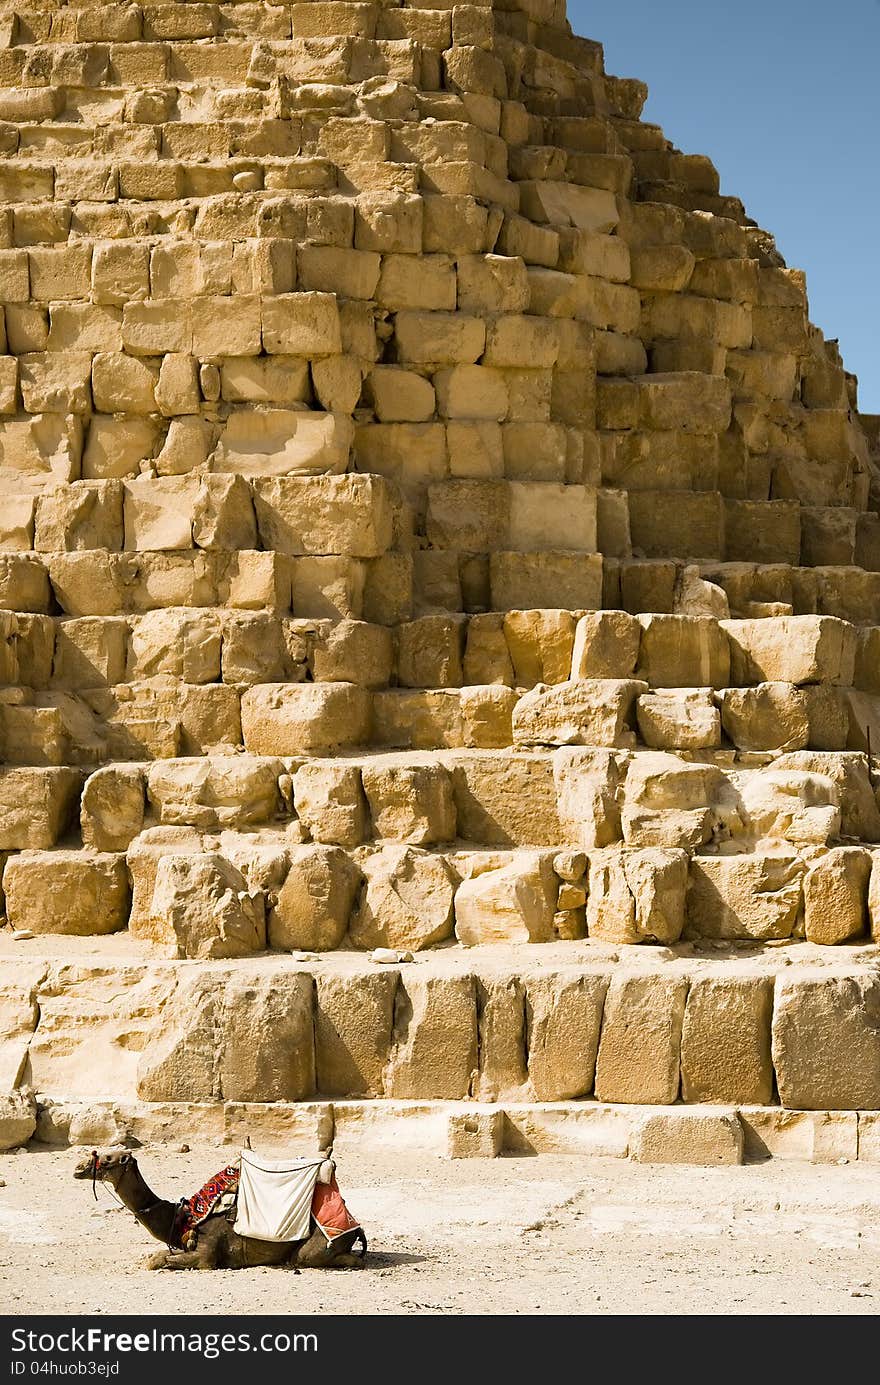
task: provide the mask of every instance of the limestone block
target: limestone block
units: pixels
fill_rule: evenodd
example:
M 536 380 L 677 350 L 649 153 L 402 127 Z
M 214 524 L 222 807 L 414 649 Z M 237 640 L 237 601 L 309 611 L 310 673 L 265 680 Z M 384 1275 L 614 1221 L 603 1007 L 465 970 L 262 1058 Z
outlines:
M 129 625 L 124 618 L 101 616 L 60 621 L 56 627 L 52 680 L 54 686 L 73 690 L 111 685 L 124 681 Z
M 477 749 L 489 749 L 505 747 L 512 744 L 512 717 L 518 698 L 515 690 L 491 685 L 485 686 L 477 685 L 463 688 L 461 694 L 462 739 L 464 746 Z
M 713 618 L 663 614 L 639 616 L 642 631 L 637 674 L 653 688 L 666 687 L 706 687 L 723 688 L 730 682 L 730 660 L 727 636 Z
M 636 714 L 640 737 L 648 747 L 660 750 L 695 750 L 718 749 L 721 744 L 721 723 L 720 714 L 710 689 L 683 688 L 666 690 L 642 695 L 637 701 Z
M 801 751 L 781 756 L 774 763 L 775 769 L 780 772 L 791 770 L 818 775 L 830 780 L 835 788 L 837 801 L 841 811 L 841 834 L 870 842 L 880 841 L 880 813 L 869 778 L 865 756 L 855 752 L 836 752 Z
M 155 478 L 145 476 L 124 482 L 125 549 L 142 551 L 188 549 L 193 547 L 192 530 L 194 509 L 199 490 L 199 483 L 195 478 L 174 476 Z
M 739 750 L 756 751 L 776 750 L 784 752 L 801 750 L 808 745 L 810 732 L 807 700 L 804 692 L 793 684 L 782 682 L 766 682 L 752 688 L 727 688 L 721 695 L 721 716 L 724 732 Z
M 230 415 L 213 455 L 214 470 L 248 476 L 310 476 L 339 474 L 347 469 L 355 429 L 350 419 L 339 413 L 307 412 L 256 405 L 251 409 L 238 411 Z
M 458 755 L 449 759 L 458 823 L 458 835 L 462 840 L 489 846 L 550 846 L 559 844 L 561 830 L 556 810 L 556 788 L 551 757 L 543 754 L 507 752 Z
M 197 855 L 160 857 L 151 906 L 150 932 L 155 942 L 175 948 L 177 956 L 202 959 L 244 957 L 264 948 L 266 935 L 263 897 L 261 893 L 249 890 L 244 876 L 221 854 L 215 852 Z
M 205 830 L 244 827 L 273 820 L 280 808 L 278 778 L 283 769 L 281 761 L 247 755 L 221 756 L 163 760 L 149 766 L 146 779 L 148 799 L 161 826 L 190 826 Z
M 314 556 L 286 559 L 290 576 L 290 592 L 289 603 L 298 617 L 335 620 L 360 618 L 364 612 L 366 574 L 365 565 L 361 560 L 337 556 Z
M 204 849 L 203 836 L 192 828 L 148 827 L 134 838 L 126 853 L 126 860 L 132 885 L 132 901 L 128 927 L 133 937 L 149 937 L 150 910 L 159 858 L 170 854 L 184 855 L 201 853 Z
M 92 358 L 88 351 L 61 351 L 25 353 L 19 357 L 19 385 L 25 410 L 32 414 L 50 413 L 71 414 L 87 414 L 91 407 L 90 377 Z
M 636 382 L 638 389 L 640 420 L 643 426 L 660 430 L 682 428 L 698 433 L 724 433 L 729 426 L 731 411 L 731 392 L 729 383 L 719 376 L 692 371 L 683 371 L 676 373 L 659 373 L 642 376 Z
M 84 479 L 97 480 L 137 476 L 142 462 L 152 459 L 159 448 L 160 433 L 156 418 L 118 415 L 110 417 L 96 414 L 91 419 L 82 458 L 82 474 Z
M 461 694 L 458 689 L 440 690 L 381 690 L 372 695 L 372 743 L 382 747 L 417 750 L 461 747 L 464 743 L 464 732 L 461 711 Z
M 467 625 L 466 645 L 462 663 L 464 684 L 499 684 L 509 687 L 514 683 L 514 670 L 504 630 L 504 618 L 501 614 L 493 612 L 471 615 Z
M 513 680 L 516 686 L 525 688 L 532 687 L 539 683 L 556 684 L 566 682 L 570 676 L 575 627 L 575 619 L 568 610 L 524 610 L 507 612 L 503 619 L 504 638 L 513 668 Z
M 228 355 L 239 356 L 257 356 L 261 346 L 261 302 L 258 296 L 237 294 L 233 297 L 213 295 L 195 298 L 192 303 L 192 350 L 195 356 L 202 360 Z M 280 299 L 265 298 L 262 307 L 262 319 L 264 328 L 272 305 L 278 303 Z M 274 339 L 269 334 L 265 343 L 265 350 L 273 349 L 268 343 Z M 191 349 L 184 344 L 181 349 Z
M 363 788 L 368 801 L 375 836 L 419 846 L 425 846 L 453 840 L 456 835 L 456 814 L 450 774 L 443 766 L 429 763 L 417 765 L 374 759 L 364 763 L 362 770 Z
M 224 401 L 262 405 L 270 404 L 283 405 L 306 404 L 311 400 L 311 383 L 308 362 L 296 356 L 274 355 L 255 357 L 227 357 L 220 364 L 220 396 Z M 162 366 L 163 374 L 169 357 Z
M 380 272 L 381 261 L 378 253 L 334 246 L 305 244 L 299 247 L 299 278 L 304 289 L 332 294 L 336 293 L 345 298 L 369 300 L 373 299 Z
M 355 220 L 355 248 L 360 251 L 387 253 L 420 253 L 422 249 L 423 203 L 421 198 L 410 195 L 391 196 L 384 194 L 358 198 Z M 425 249 L 433 248 L 426 244 Z
M 740 687 L 763 682 L 781 682 L 801 685 L 827 683 L 849 686 L 853 685 L 857 637 L 857 630 L 846 622 L 830 616 L 803 615 L 777 617 L 773 620 L 736 620 L 723 622 L 731 647 L 731 682 Z
M 375 296 L 379 305 L 392 311 L 405 310 L 455 310 L 457 305 L 456 274 L 453 264 L 445 255 L 423 255 L 415 259 L 410 255 L 387 254 L 383 256 L 381 273 Z
M 343 619 L 331 627 L 325 638 L 315 642 L 311 657 L 313 677 L 318 682 L 354 681 L 366 689 L 386 687 L 391 680 L 393 663 L 393 639 L 391 631 L 383 626 L 362 621 Z
M 514 482 L 510 486 L 507 545 L 512 550 L 527 552 L 553 551 L 563 548 L 572 552 L 595 553 L 597 537 L 597 515 L 596 492 L 590 487 L 539 482 Z
M 606 995 L 596 1069 L 595 1096 L 600 1101 L 666 1105 L 675 1102 L 678 1096 L 680 1044 L 687 992 L 687 980 L 652 974 L 613 978 Z
M 803 862 L 793 854 L 757 854 L 723 857 L 695 857 L 691 864 L 687 904 L 688 931 L 691 936 L 736 939 L 780 939 L 792 936 L 802 905 Z
M 556 226 L 573 226 L 586 231 L 603 234 L 613 231 L 619 220 L 617 201 L 613 193 L 603 189 L 579 186 L 572 183 L 540 181 L 520 182 L 521 208 L 524 215 L 538 222 L 546 222 Z
M 621 831 L 617 792 L 621 777 L 619 759 L 609 751 L 575 748 L 557 750 L 553 756 L 553 773 L 557 796 L 557 808 L 562 840 L 581 847 L 600 848 L 619 840 Z
M 138 414 L 151 414 L 157 409 L 156 390 L 159 379 L 159 368 L 151 358 L 129 356 L 120 352 L 102 352 L 95 355 L 92 363 L 91 382 L 95 410 L 104 413 L 124 412 Z
M 125 927 L 128 916 L 130 893 L 124 855 L 108 853 L 90 853 L 75 851 L 26 851 L 9 858 L 3 876 L 7 917 L 12 928 L 28 929 L 35 934 L 93 935 L 111 933 Z
M 35 1132 L 37 1121 L 37 1107 L 35 1098 L 31 1092 L 18 1090 L 3 1093 L 0 1097 L 0 1151 L 6 1151 L 24 1146 Z
M 482 943 L 547 942 L 553 937 L 553 918 L 558 888 L 550 856 L 543 853 L 517 851 L 504 858 L 490 856 L 474 864 L 470 875 L 460 885 L 455 896 L 455 932 L 459 942 L 468 947 Z
M 368 951 L 378 947 L 399 948 L 417 951 L 448 938 L 452 935 L 455 875 L 444 858 L 409 846 L 387 846 L 364 854 L 360 861 L 365 882 L 359 905 L 352 918 L 350 931 L 353 945 Z
M 34 535 L 34 547 L 37 552 L 68 552 L 102 548 L 117 552 L 122 546 L 122 494 L 119 481 L 78 482 L 45 493 L 37 499 Z
M 514 709 L 513 720 L 514 745 L 547 745 L 629 746 L 635 742 L 631 728 L 636 698 L 647 689 L 647 685 L 632 679 L 571 680 L 551 688 L 541 684 L 521 698 Z
M 144 778 L 140 768 L 133 766 L 112 766 L 98 769 L 84 782 L 80 808 L 80 821 L 84 846 L 95 851 L 108 852 L 125 852 L 142 828 L 144 816 Z
M 474 977 L 421 976 L 411 971 L 402 974 L 395 1005 L 395 1024 L 386 1092 L 394 1098 L 461 1099 L 469 1094 L 471 1079 L 478 1065 L 476 999 Z
M 528 1077 L 536 1101 L 564 1101 L 586 1096 L 592 1091 L 599 1042 L 602 1013 L 608 982 L 604 976 L 576 974 L 561 970 L 545 977 L 529 977 L 526 984 L 526 1002 L 528 1033 Z
M 783 840 L 802 845 L 823 845 L 840 835 L 841 825 L 837 789 L 827 776 L 794 769 L 779 769 L 777 761 L 773 767 L 742 776 L 739 781 L 740 815 L 748 833 L 760 840 Z
M 478 365 L 461 365 L 437 372 L 434 377 L 440 415 L 450 419 L 465 419 L 501 422 L 507 417 L 509 403 L 508 390 L 502 372 Z
M 53 846 L 64 834 L 71 820 L 82 779 L 81 773 L 76 769 L 61 767 L 7 767 L 0 768 L 0 850 L 45 850 Z
M 435 392 L 432 383 L 416 372 L 391 365 L 382 365 L 373 367 L 367 380 L 367 385 L 377 419 L 383 423 L 406 422 L 423 422 L 433 418 L 435 410 Z
M 254 550 L 257 542 L 256 525 L 250 489 L 241 476 L 210 476 L 203 477 L 193 506 L 193 542 L 202 549 L 239 550 Z
M 290 848 L 289 869 L 268 919 L 268 937 L 270 948 L 283 951 L 328 951 L 339 946 L 348 929 L 351 913 L 361 881 L 361 872 L 348 855 L 338 847 L 309 845 Z
M 803 880 L 805 933 L 808 941 L 823 944 L 842 943 L 861 936 L 865 933 L 868 920 L 867 902 L 869 877 L 871 872 L 871 852 L 859 847 L 839 847 L 826 852 L 810 863 Z
M 248 689 L 242 697 L 242 728 L 246 750 L 256 754 L 283 755 L 332 753 L 342 748 L 366 743 L 369 738 L 370 696 L 363 688 L 340 682 L 319 684 L 261 684 Z
M 685 1102 L 769 1105 L 773 1097 L 774 1076 L 770 1053 L 771 1022 L 773 1005 L 773 982 L 771 977 L 735 975 L 692 977 L 685 1012 L 681 1045 L 682 1097 Z
M 496 1158 L 503 1150 L 505 1119 L 504 1112 L 494 1106 L 484 1110 L 451 1111 L 448 1116 L 446 1153 L 448 1158 Z
M 291 554 L 344 554 L 350 557 L 374 558 L 380 556 L 391 546 L 393 514 L 395 501 L 392 487 L 381 477 L 352 474 L 341 476 L 259 478 L 254 481 L 254 496 L 260 537 L 265 548 Z
M 395 335 L 399 361 L 417 365 L 474 364 L 482 354 L 486 343 L 486 327 L 482 320 L 462 313 L 399 311 L 395 320 Z
M 384 1072 L 390 1051 L 394 1013 L 394 1002 L 400 974 L 394 969 L 385 968 L 366 975 L 350 976 L 319 975 L 316 979 L 317 992 L 315 1035 L 317 1089 L 323 1096 L 382 1096 L 384 1092 Z
M 169 674 L 190 684 L 212 683 L 219 680 L 221 655 L 221 624 L 216 612 L 198 609 L 170 608 L 166 610 L 154 610 L 133 619 L 128 651 L 126 677 L 129 682 Z
M 630 759 L 624 789 L 621 822 L 624 839 L 632 846 L 659 846 L 680 847 L 690 851 L 709 841 L 716 821 L 715 805 L 724 788 L 724 778 L 721 770 L 713 764 L 683 761 L 677 755 L 647 750 Z
M 509 525 L 510 491 L 505 483 L 495 480 L 457 480 L 428 486 L 427 495 L 426 533 L 432 547 L 442 549 L 449 548 L 469 552 L 486 552 L 500 547 L 505 540 Z
M 459 687 L 462 682 L 461 657 L 464 643 L 465 617 L 437 615 L 423 617 L 397 627 L 397 664 L 399 681 L 403 687 Z
M 538 553 L 500 552 L 490 554 L 490 585 L 492 606 L 496 610 L 543 608 L 563 602 L 568 610 L 594 609 L 601 605 L 602 595 L 603 561 L 600 555 L 587 556 L 580 552 L 556 552 L 542 551 Z
M 685 903 L 688 881 L 688 854 L 681 849 L 659 848 L 635 849 L 625 848 L 591 852 L 589 864 L 589 891 L 586 920 L 589 935 L 612 943 L 675 942 L 680 937 L 685 921 Z
M 313 762 L 303 765 L 293 777 L 294 803 L 299 820 L 314 841 L 348 847 L 359 846 L 368 834 L 368 812 L 359 768 L 355 766 Z
M 267 681 L 278 681 L 285 676 L 285 651 L 281 625 L 276 616 L 263 613 L 237 612 L 224 617 L 222 623 L 221 675 L 224 683 L 252 684 Z
M 170 417 L 181 415 L 198 414 L 201 402 L 196 358 L 185 352 L 166 354 L 163 358 L 155 391 L 156 402 L 163 416 Z
M 638 658 L 642 631 L 638 620 L 624 611 L 603 610 L 590 612 L 578 619 L 575 631 L 571 662 L 570 677 L 575 680 L 599 678 L 627 678 L 633 676 Z
M 643 1120 L 636 1134 L 632 1156 L 635 1162 L 645 1164 L 673 1164 L 711 1167 L 737 1165 L 744 1163 L 744 1130 L 737 1112 L 710 1112 L 681 1110 L 674 1113 L 652 1113 Z
M 3 511 L 0 515 L 0 550 L 14 552 L 29 551 L 33 546 L 36 497 L 27 495 L 8 495 L 4 497 Z
M 772 1057 L 782 1106 L 794 1110 L 873 1110 L 880 1106 L 880 1050 L 877 1043 L 877 1031 L 880 1024 L 880 983 L 872 973 L 860 971 L 846 977 L 817 971 L 778 977 L 776 984 L 772 1037 Z
M 307 974 L 295 972 L 264 972 L 239 966 L 232 973 L 214 972 L 181 982 L 161 1013 L 138 1065 L 138 1096 L 150 1101 L 210 1101 L 222 1096 L 227 1101 L 297 1101 L 313 1096 L 315 1084 L 312 1013 L 313 981 Z
M 457 261 L 458 279 L 458 304 L 461 311 L 478 314 L 514 314 L 523 312 L 528 308 L 529 290 L 525 263 L 520 257 L 494 254 L 480 255 L 461 255 Z
M 48 611 L 50 603 L 50 585 L 47 571 L 41 562 L 27 554 L 0 553 L 0 609 L 36 613 Z

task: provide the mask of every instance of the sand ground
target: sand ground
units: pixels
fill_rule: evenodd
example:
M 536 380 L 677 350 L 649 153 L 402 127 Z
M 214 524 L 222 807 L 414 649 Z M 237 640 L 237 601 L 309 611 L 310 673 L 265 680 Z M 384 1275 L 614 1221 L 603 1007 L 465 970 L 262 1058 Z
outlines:
M 297 1276 L 271 1269 L 201 1273 L 149 1272 L 142 1265 L 157 1243 L 102 1189 L 96 1204 L 89 1184 L 69 1179 L 77 1153 L 29 1151 L 0 1156 L 0 1311 L 6 1314 L 274 1313 L 685 1314 L 875 1314 L 880 1306 L 880 1167 L 814 1166 L 784 1161 L 727 1169 L 644 1167 L 622 1161 L 550 1156 L 455 1162 L 429 1157 L 347 1158 L 338 1170 L 343 1192 L 371 1234 L 371 1263 L 363 1272 L 306 1271 Z M 191 1192 L 229 1158 L 229 1149 L 195 1149 L 187 1153 L 144 1147 L 136 1156 L 153 1188 L 169 1197 Z

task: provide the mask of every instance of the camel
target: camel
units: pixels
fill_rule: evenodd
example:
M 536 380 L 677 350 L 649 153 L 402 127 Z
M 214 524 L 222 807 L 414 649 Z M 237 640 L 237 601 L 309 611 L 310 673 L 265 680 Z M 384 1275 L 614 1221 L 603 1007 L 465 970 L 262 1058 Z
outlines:
M 241 1237 L 225 1214 L 214 1214 L 198 1225 L 196 1248 L 180 1251 L 172 1250 L 171 1243 L 178 1211 L 178 1204 L 158 1197 L 149 1186 L 140 1171 L 135 1157 L 127 1150 L 112 1149 L 101 1152 L 94 1151 L 77 1165 L 73 1177 L 82 1180 L 89 1179 L 108 1183 L 122 1202 L 148 1231 L 168 1248 L 151 1256 L 146 1263 L 147 1268 L 176 1270 L 280 1266 L 298 1272 L 299 1268 L 363 1268 L 367 1249 L 366 1237 L 361 1229 L 346 1232 L 329 1242 L 316 1224 L 306 1240 L 280 1243 Z M 360 1241 L 363 1253 L 355 1253 L 353 1248 Z

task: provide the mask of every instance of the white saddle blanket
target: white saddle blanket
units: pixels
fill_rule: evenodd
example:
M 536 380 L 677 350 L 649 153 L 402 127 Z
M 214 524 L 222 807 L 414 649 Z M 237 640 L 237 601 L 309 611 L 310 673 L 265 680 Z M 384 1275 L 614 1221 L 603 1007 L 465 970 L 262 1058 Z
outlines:
M 254 1155 L 251 1151 L 242 1150 L 238 1197 L 238 1207 L 234 1230 L 242 1236 L 273 1242 L 303 1241 L 309 1235 L 312 1200 L 321 1162 L 321 1158 L 273 1161 Z

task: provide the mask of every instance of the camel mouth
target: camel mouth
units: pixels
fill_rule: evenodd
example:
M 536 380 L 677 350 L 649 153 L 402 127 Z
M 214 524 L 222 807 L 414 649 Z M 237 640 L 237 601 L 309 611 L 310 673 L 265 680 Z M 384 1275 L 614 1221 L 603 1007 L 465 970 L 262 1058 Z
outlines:
M 78 1165 L 73 1172 L 72 1177 L 79 1180 L 84 1180 L 92 1177 L 92 1162 L 90 1162 Z

